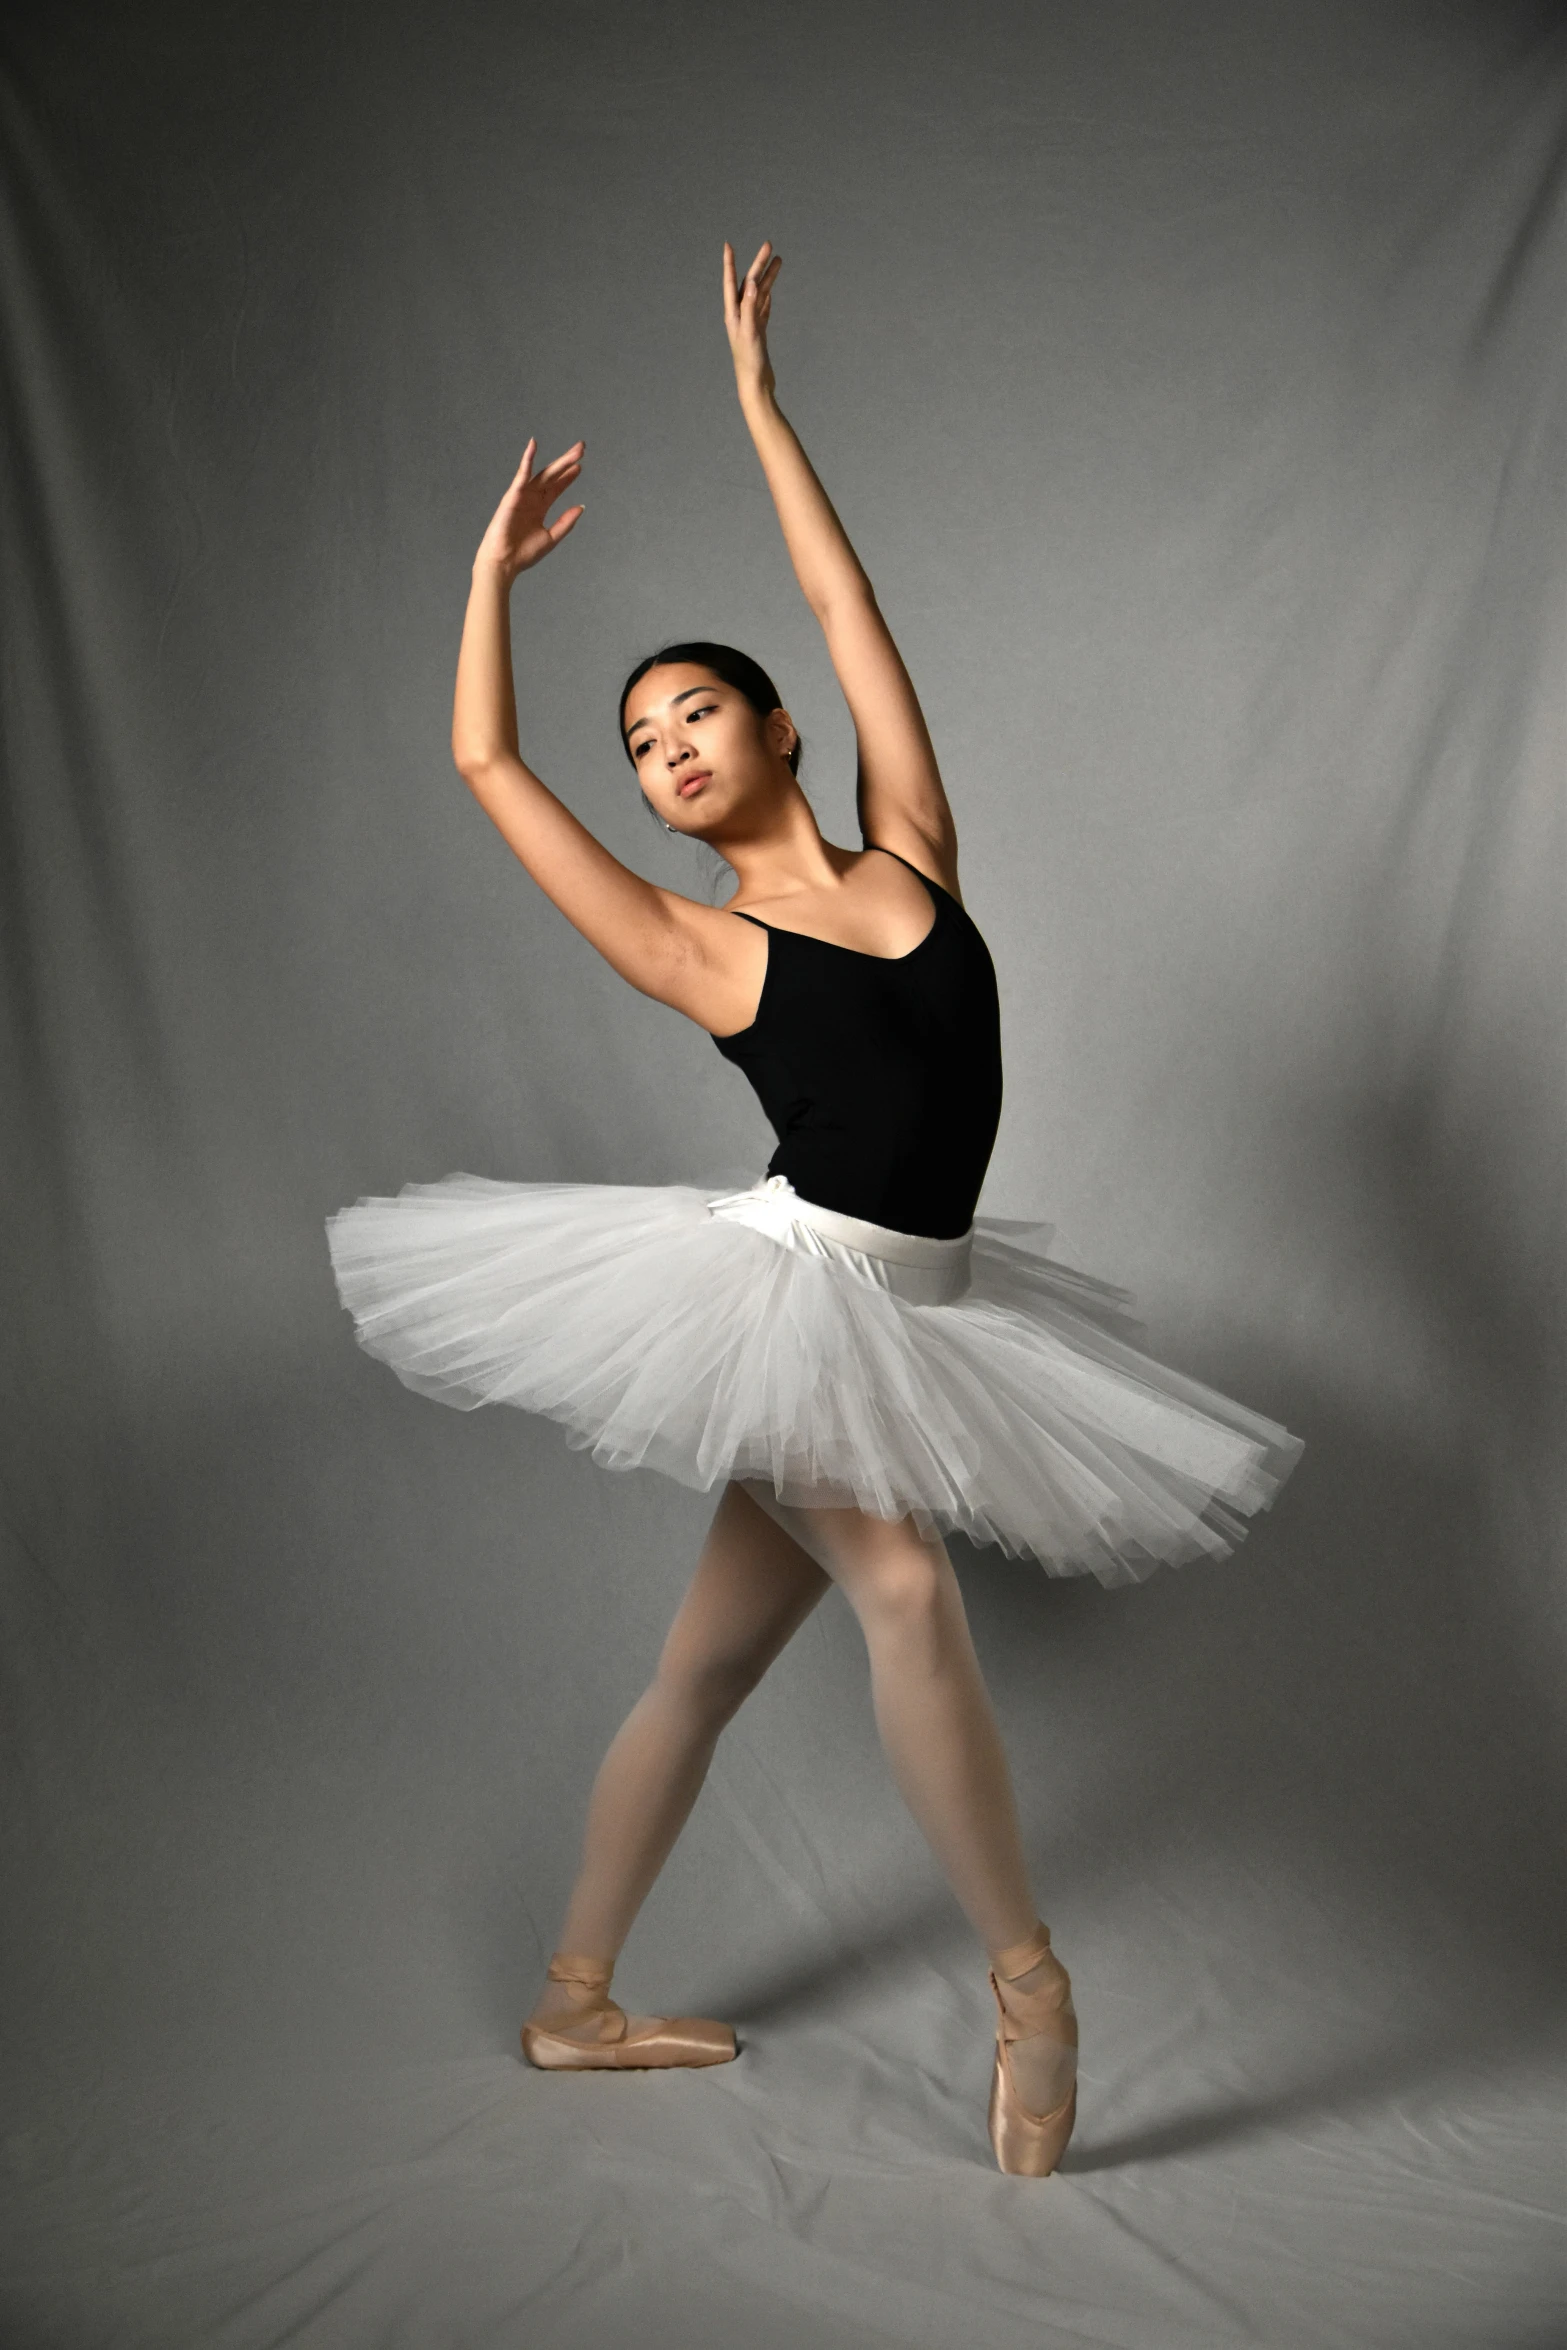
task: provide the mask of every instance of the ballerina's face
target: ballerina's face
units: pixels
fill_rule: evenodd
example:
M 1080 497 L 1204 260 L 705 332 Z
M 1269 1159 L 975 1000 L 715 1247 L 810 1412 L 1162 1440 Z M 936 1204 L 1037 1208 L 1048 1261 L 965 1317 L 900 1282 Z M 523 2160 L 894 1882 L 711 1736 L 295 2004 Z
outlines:
M 633 688 L 627 705 L 626 742 L 643 792 L 665 823 L 692 835 L 709 836 L 737 813 L 773 803 L 782 783 L 794 782 L 785 758 L 796 737 L 786 712 L 777 709 L 764 719 L 740 691 L 697 664 L 671 664 L 651 669 Z

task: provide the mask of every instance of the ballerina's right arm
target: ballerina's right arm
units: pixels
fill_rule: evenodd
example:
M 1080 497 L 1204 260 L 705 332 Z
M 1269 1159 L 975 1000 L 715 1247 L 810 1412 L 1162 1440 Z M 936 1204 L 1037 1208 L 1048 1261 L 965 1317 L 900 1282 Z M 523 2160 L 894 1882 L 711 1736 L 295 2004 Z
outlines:
M 536 444 L 530 439 L 519 468 L 485 534 L 476 559 L 458 663 L 451 746 L 459 773 L 523 865 L 563 914 L 632 986 L 705 1024 L 724 998 L 722 972 L 713 964 L 718 918 L 714 910 L 645 881 L 613 856 L 522 760 L 519 748 L 511 654 L 509 595 L 515 578 L 541 561 L 572 529 L 584 510 L 579 503 L 550 523 L 547 511 L 580 474 L 584 445 L 580 440 L 537 475 L 532 471 Z

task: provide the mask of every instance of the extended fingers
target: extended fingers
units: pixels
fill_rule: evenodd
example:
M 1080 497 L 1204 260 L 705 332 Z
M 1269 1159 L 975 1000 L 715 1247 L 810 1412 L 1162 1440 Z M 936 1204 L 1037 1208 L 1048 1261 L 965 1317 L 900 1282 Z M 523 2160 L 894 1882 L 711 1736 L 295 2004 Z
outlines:
M 568 453 L 541 476 L 534 486 L 540 497 L 535 514 L 554 544 L 572 528 L 584 509 L 580 503 L 552 522 L 546 519 L 549 508 L 579 476 L 582 467 Z
M 537 476 L 538 480 L 554 479 L 568 466 L 580 469 L 580 460 L 585 451 L 585 442 L 580 440 L 556 459 Z M 514 488 L 524 486 L 535 478 L 534 471 L 537 443 L 535 436 L 530 436 L 513 483 Z
M 509 495 L 516 511 L 531 513 L 536 527 L 552 505 L 580 475 L 582 468 L 580 453 L 585 445 L 580 441 L 536 475 L 520 473 Z
M 764 322 L 769 312 L 771 291 L 781 264 L 781 256 L 775 254 L 762 266 L 764 255 L 772 254 L 770 243 L 764 243 L 747 275 L 745 290 L 751 301 L 753 314 L 758 323 Z
M 781 256 L 773 253 L 770 240 L 764 240 L 742 282 L 738 280 L 733 246 L 725 240 L 723 274 L 726 321 L 733 327 L 739 324 L 747 299 L 751 301 L 754 309 L 765 304 L 781 264 Z

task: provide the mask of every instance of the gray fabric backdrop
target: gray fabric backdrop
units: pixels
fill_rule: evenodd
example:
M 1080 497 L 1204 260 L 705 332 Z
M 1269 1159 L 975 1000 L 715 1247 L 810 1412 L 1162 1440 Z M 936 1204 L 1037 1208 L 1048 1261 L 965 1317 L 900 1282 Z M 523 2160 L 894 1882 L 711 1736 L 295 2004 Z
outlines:
M 6 35 L 4 297 L 5 1613 L 5 2344 L 952 2344 L 1529 2346 L 1559 2342 L 1560 1621 L 1549 1546 L 1560 1508 L 1562 263 L 1563 38 L 1554 10 L 1445 0 L 1072 0 L 1025 6 L 168 6 L 31 10 Z M 1048 2186 L 997 2178 L 982 2131 L 992 2013 L 976 1953 L 880 1764 L 853 1622 L 830 1600 L 740 1719 L 620 1971 L 629 1999 L 733 2015 L 743 2060 L 707 2078 L 580 2083 L 525 2073 L 514 2037 L 556 1927 L 593 1765 L 653 1659 L 712 1505 L 650 1477 L 612 1478 L 521 1414 L 441 1412 L 359 1354 L 332 1290 L 321 1219 L 340 1202 L 444 1173 L 655 1182 L 766 1158 L 759 1111 L 701 1034 L 623 987 L 530 885 L 449 770 L 449 687 L 470 552 L 526 436 L 589 442 L 584 524 L 515 598 L 524 745 L 615 851 L 665 883 L 709 885 L 643 814 L 613 733 L 623 670 L 666 634 L 723 634 L 771 666 L 805 732 L 805 777 L 829 835 L 853 840 L 851 739 L 734 406 L 717 304 L 719 246 L 784 252 L 774 335 L 782 395 L 865 557 L 926 703 L 1003 989 L 1009 1095 L 984 1207 L 1056 1221 L 1076 1260 L 1138 1292 L 1154 1349 L 1304 1434 L 1306 1462 L 1238 1558 L 1111 1594 L 953 1545 L 1015 1764 L 1044 1907 L 1080 1986 L 1085 2090 L 1070 2167 Z

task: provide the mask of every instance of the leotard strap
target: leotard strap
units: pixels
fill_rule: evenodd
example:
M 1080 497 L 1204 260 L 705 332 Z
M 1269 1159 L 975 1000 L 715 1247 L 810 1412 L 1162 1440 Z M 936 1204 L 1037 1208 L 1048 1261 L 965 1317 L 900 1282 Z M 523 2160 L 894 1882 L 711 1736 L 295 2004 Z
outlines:
M 942 896 L 950 897 L 951 893 L 897 852 L 876 843 L 865 841 L 862 846 L 867 853 L 872 851 L 892 856 L 929 888 L 939 891 Z M 767 931 L 772 931 L 778 928 L 738 908 L 726 907 L 719 910 L 727 911 Z M 785 934 L 811 938 L 817 934 L 792 931 Z M 818 941 L 818 943 L 832 944 L 837 942 Z M 870 959 L 888 959 L 874 957 Z
M 868 851 L 874 851 L 892 856 L 929 888 L 934 889 L 950 899 L 951 893 L 899 853 L 876 843 L 865 841 L 864 848 Z

